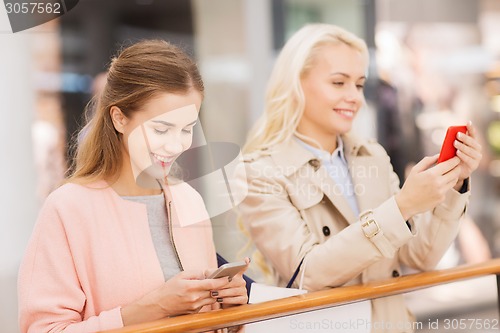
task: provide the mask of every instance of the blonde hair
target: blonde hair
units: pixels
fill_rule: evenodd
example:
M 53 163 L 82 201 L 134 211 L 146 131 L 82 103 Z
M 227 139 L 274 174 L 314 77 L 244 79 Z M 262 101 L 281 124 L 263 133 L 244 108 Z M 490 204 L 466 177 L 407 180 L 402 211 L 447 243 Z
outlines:
M 297 31 L 287 42 L 281 51 L 276 61 L 268 83 L 265 99 L 265 107 L 264 112 L 250 131 L 243 152 L 248 153 L 259 150 L 269 149 L 277 144 L 287 141 L 295 134 L 305 140 L 312 140 L 295 132 L 304 111 L 305 99 L 300 79 L 313 65 L 315 55 L 323 45 L 343 43 L 359 51 L 368 61 L 368 50 L 365 42 L 360 38 L 340 27 L 328 24 L 309 24 Z
M 197 67 L 193 60 L 179 48 L 163 40 L 144 40 L 122 50 L 117 57 L 113 58 L 107 74 L 106 82 L 101 93 L 94 97 L 87 107 L 87 112 L 94 113 L 80 133 L 79 137 L 81 141 L 77 144 L 76 153 L 72 163 L 71 174 L 66 182 L 89 183 L 97 180 L 106 179 L 112 181 L 116 180 L 120 171 L 122 158 L 121 143 L 121 134 L 114 128 L 110 113 L 111 106 L 117 106 L 128 119 L 144 105 L 146 101 L 160 93 L 186 93 L 194 88 L 203 95 L 204 88 L 202 80 Z

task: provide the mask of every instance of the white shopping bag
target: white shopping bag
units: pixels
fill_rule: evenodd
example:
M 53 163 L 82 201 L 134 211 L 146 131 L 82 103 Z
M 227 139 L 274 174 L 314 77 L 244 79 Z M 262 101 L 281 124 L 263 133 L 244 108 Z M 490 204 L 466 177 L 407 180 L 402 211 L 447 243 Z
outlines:
M 359 333 L 370 333 L 371 327 L 371 301 L 362 301 L 354 303 L 318 310 L 308 312 L 279 318 L 271 319 L 245 325 L 245 333 L 293 333 L 310 332 L 321 333 L 326 332 Z M 307 293 L 307 290 L 302 289 L 302 283 L 305 267 L 303 268 L 299 289 L 291 288 L 286 288 L 271 286 L 258 283 L 253 283 L 250 290 L 249 303 L 253 304 Z

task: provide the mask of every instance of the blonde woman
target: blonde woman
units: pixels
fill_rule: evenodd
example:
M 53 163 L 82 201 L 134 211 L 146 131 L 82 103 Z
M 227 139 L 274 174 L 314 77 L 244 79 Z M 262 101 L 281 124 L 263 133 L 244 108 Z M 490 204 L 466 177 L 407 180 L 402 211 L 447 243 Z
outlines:
M 76 155 L 74 172 L 66 183 L 49 196 L 41 210 L 19 272 L 19 308 L 21 332 L 96 332 L 193 312 L 213 310 L 247 302 L 245 283 L 240 272 L 232 278 L 205 279 L 217 265 L 210 221 L 200 195 L 186 183 L 172 181 L 171 169 L 177 157 L 190 147 L 204 91 L 203 83 L 195 63 L 179 48 L 164 41 L 154 40 L 140 42 L 125 49 L 112 61 L 104 88 L 97 101 L 95 114 L 86 129 Z
M 373 140 L 364 140 L 349 133 L 356 115 L 364 103 L 363 88 L 368 67 L 368 51 L 365 43 L 353 34 L 339 27 L 325 24 L 313 24 L 304 27 L 293 35 L 279 54 L 268 84 L 264 113 L 249 135 L 245 149 L 249 194 L 240 206 L 244 223 L 257 247 L 273 270 L 279 286 L 286 286 L 296 270 L 303 271 L 303 287 L 311 291 L 398 277 L 401 273 L 401 266 L 406 265 L 421 270 L 428 270 L 434 267 L 455 237 L 470 194 L 468 178 L 477 167 L 481 156 L 481 148 L 476 139 L 476 129 L 469 123 L 468 134 L 456 137 L 457 157 L 436 165 L 437 156 L 425 157 L 415 166 L 401 189 L 385 150 Z M 399 295 L 372 300 L 372 328 L 373 332 L 411 332 L 413 318 L 404 305 L 403 297 Z

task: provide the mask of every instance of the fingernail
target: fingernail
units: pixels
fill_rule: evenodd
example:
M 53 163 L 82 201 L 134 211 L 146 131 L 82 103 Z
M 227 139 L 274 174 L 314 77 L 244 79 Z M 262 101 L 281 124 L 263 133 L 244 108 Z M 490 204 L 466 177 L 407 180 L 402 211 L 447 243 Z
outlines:
M 218 298 L 215 300 L 219 303 L 222 303 L 223 302 L 223 298 Z
M 457 147 L 459 142 L 456 140 L 454 142 L 454 146 Z
M 218 296 L 219 292 L 218 294 L 218 291 L 212 291 L 211 294 L 212 297 L 214 297 Z
M 462 132 L 458 132 L 457 136 L 458 138 L 462 138 L 463 134 Z

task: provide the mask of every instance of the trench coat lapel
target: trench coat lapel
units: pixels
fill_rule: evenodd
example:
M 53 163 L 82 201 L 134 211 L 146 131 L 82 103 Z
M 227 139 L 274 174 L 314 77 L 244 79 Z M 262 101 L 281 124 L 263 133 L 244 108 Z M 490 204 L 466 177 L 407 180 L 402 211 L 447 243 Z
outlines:
M 348 165 L 352 180 L 360 213 L 366 210 L 376 207 L 386 200 L 389 194 L 388 192 L 389 168 L 390 165 L 388 159 L 373 154 L 366 145 L 365 142 L 351 135 L 343 135 L 342 137 L 344 144 L 344 151 Z
M 326 168 L 316 158 L 313 153 L 301 146 L 296 140 L 292 139 L 286 143 L 279 145 L 277 149 L 271 154 L 276 164 L 283 170 L 287 170 L 283 176 L 290 177 L 301 168 L 308 168 L 307 172 L 303 172 L 306 178 L 305 181 L 309 182 L 321 190 L 324 194 L 332 203 L 349 224 L 355 222 L 357 218 L 344 196 L 335 193 L 335 183 L 328 174 Z
M 329 176 L 327 171 L 323 164 L 316 172 L 315 172 L 311 178 L 311 180 L 316 186 L 320 187 L 325 195 L 332 203 L 349 224 L 354 222 L 358 219 L 345 197 L 334 190 L 336 185 L 332 178 Z

